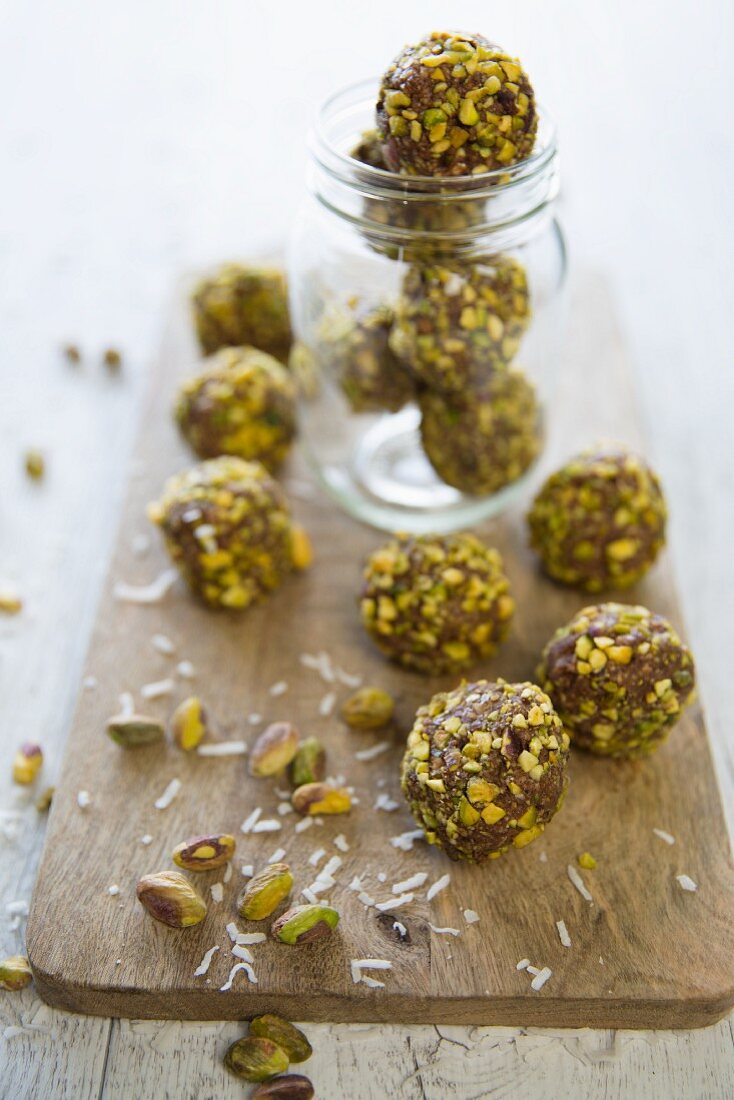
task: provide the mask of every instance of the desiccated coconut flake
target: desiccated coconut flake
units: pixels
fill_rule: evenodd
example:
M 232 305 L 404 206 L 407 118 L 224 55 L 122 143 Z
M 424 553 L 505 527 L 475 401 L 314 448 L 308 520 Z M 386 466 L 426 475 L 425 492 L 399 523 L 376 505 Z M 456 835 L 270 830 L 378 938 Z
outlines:
M 428 877 L 427 873 L 423 872 L 418 872 L 412 876 L 392 885 L 391 889 L 394 894 L 398 894 L 421 887 L 424 884 Z
M 230 938 L 233 943 L 237 942 L 237 937 L 241 934 L 235 922 L 231 920 L 226 926 L 226 930 Z
M 653 833 L 659 838 L 669 845 L 673 845 L 675 842 L 675 837 L 669 833 L 663 830 L 657 828 L 653 828 Z
M 181 660 L 176 667 L 176 671 L 179 676 L 184 679 L 192 679 L 196 676 L 196 671 L 193 663 L 189 660 Z
M 163 599 L 178 577 L 178 571 L 172 568 L 163 571 L 157 578 L 148 585 L 140 586 L 128 584 L 124 582 L 117 582 L 114 587 L 113 592 L 116 599 L 125 602 L 140 604 L 150 604 L 158 602 Z
M 241 868 L 241 872 L 243 876 L 248 877 L 252 877 L 254 873 L 254 866 L 250 864 L 251 865 L 243 865 Z
M 290 802 L 283 801 L 279 803 L 277 807 L 277 811 L 280 816 L 286 816 L 294 812 L 294 808 Z
M 530 966 L 530 959 L 524 958 L 517 963 L 516 968 L 518 971 L 525 970 Z
M 422 829 L 418 829 L 410 830 L 396 836 L 390 837 L 390 843 L 394 848 L 406 851 L 412 850 L 414 840 L 424 839 L 424 833 Z
M 93 676 L 86 676 L 83 681 L 83 687 L 87 690 L 92 690 L 97 687 L 98 682 L 97 678 Z
M 545 851 L 541 851 L 538 858 L 540 862 L 547 863 L 548 859 L 547 853 Z
M 391 898 L 379 903 L 374 907 L 381 912 L 387 912 L 409 903 L 413 901 L 415 896 L 413 892 L 406 892 L 395 898 Z
M 676 876 L 676 879 L 682 889 L 691 892 L 695 892 L 698 888 L 697 884 L 686 874 L 681 874 Z
M 238 963 L 232 967 L 227 980 L 224 985 L 220 987 L 220 991 L 227 991 L 232 988 L 233 981 L 237 973 L 241 971 L 245 972 L 250 983 L 257 984 L 257 980 L 252 966 L 248 963 L 243 961 Z
M 309 887 L 305 887 L 301 892 L 303 897 L 311 904 L 318 904 L 319 900 L 317 894 Z
M 378 980 L 370 977 L 364 974 L 361 979 L 362 984 L 364 984 L 371 988 L 385 988 L 385 983 Z
M 371 761 L 389 750 L 391 746 L 389 741 L 382 741 L 368 749 L 358 751 L 354 754 L 356 760 L 364 762 Z
M 231 862 L 228 862 L 225 868 L 223 877 L 223 881 L 226 885 L 231 880 L 233 872 L 233 866 Z
M 159 810 L 164 810 L 171 804 L 181 790 L 182 784 L 178 778 L 174 778 L 170 782 L 160 797 L 154 803 L 155 808 Z
M 440 927 L 429 923 L 430 930 L 437 934 L 445 934 L 457 937 L 460 935 L 460 930 L 449 926 Z
M 385 872 L 379 872 L 377 876 L 378 880 L 382 883 L 386 882 L 387 878 L 387 876 Z
M 279 831 L 282 827 L 280 822 L 274 819 L 260 819 L 252 827 L 252 833 L 262 833 Z
M 401 939 L 405 939 L 407 935 L 407 927 L 397 920 L 392 925 L 393 929 L 397 931 Z
M 223 885 L 220 881 L 211 885 L 210 889 L 212 900 L 216 903 L 222 903 L 224 894 Z
M 285 849 L 279 846 L 272 854 L 268 860 L 268 864 L 272 864 L 280 862 L 286 853 Z
M 570 936 L 564 921 L 559 919 L 556 924 L 561 944 L 565 947 L 569 948 L 572 946 Z
M 574 886 L 585 900 L 593 903 L 593 898 L 583 881 L 578 871 L 573 865 L 569 864 L 567 868 L 568 877 Z
M 122 692 L 118 698 L 118 706 L 119 714 L 124 717 L 128 717 L 134 714 L 135 710 L 135 702 L 132 693 L 128 692 Z
M 539 991 L 545 984 L 552 975 L 552 969 L 545 967 L 540 970 L 531 983 L 531 988 L 535 991 Z
M 248 750 L 247 744 L 242 740 L 233 740 L 225 742 L 215 742 L 202 744 L 197 747 L 197 755 L 204 757 L 220 757 L 246 754 Z
M 528 972 L 532 975 L 538 975 L 540 972 L 540 968 L 535 967 L 529 964 L 526 968 Z
M 148 683 L 142 686 L 140 690 L 141 697 L 147 700 L 152 700 L 169 695 L 174 691 L 175 685 L 174 681 L 170 677 L 162 680 Z
M 120 889 L 117 884 L 113 884 L 108 887 L 108 894 L 112 896 L 116 896 L 120 893 Z
M 241 960 L 249 963 L 253 963 L 254 959 L 252 954 L 248 948 L 242 944 L 236 942 L 234 947 L 231 950 L 231 955 Z
M 318 878 L 328 877 L 333 875 L 337 871 L 339 870 L 342 865 L 343 861 L 340 857 L 335 855 L 330 858 L 319 873 Z
M 462 912 L 467 923 L 468 924 L 473 924 L 479 922 L 481 918 L 479 914 L 475 911 L 471 909 L 466 909 Z
M 251 813 L 242 823 L 240 827 L 241 832 L 244 834 L 250 833 L 253 827 L 257 822 L 261 816 L 262 812 L 262 808 L 257 806 Z
M 219 946 L 215 945 L 206 952 L 203 957 L 201 962 L 198 967 L 194 972 L 195 977 L 206 975 L 209 969 L 213 957 L 216 952 L 220 950 Z
M 326 718 L 332 714 L 336 701 L 336 693 L 332 691 L 323 696 L 319 704 L 319 715 Z
M 149 846 L 153 841 L 153 836 L 149 834 L 144 834 L 140 839 L 140 843 L 145 846 Z
M 18 915 L 27 916 L 29 912 L 29 905 L 27 901 L 23 900 L 18 900 L 6 903 L 5 909 L 9 916 Z
M 395 811 L 400 807 L 401 803 L 391 798 L 386 792 L 382 792 L 378 796 L 373 806 L 374 809 L 389 812 Z
M 77 797 L 77 802 L 80 808 L 85 809 L 91 804 L 92 800 L 91 796 L 89 792 L 85 790 L 79 790 Z
M 262 722 L 262 715 L 258 713 L 254 712 L 248 716 L 248 722 L 252 725 L 256 725 Z
M 369 895 L 364 891 L 361 891 L 358 895 L 358 899 L 361 903 L 367 907 L 372 907 L 375 903 L 374 898 Z
M 392 963 L 387 960 L 366 958 L 364 959 L 354 959 L 350 960 L 350 969 L 353 982 L 356 984 L 364 980 L 362 973 L 363 969 L 374 970 L 382 970 L 384 971 L 392 969 Z
M 335 671 L 339 681 L 346 686 L 353 688 L 357 688 L 362 684 L 363 680 L 362 676 L 354 674 L 350 674 L 338 667 Z
M 172 640 L 167 635 L 156 633 L 151 638 L 151 644 L 156 651 L 164 655 L 172 655 L 175 651 L 176 647 Z
M 267 939 L 266 933 L 261 932 L 256 932 L 252 933 L 237 933 L 236 942 L 241 945 L 254 945 L 264 943 Z
M 313 826 L 315 820 L 311 817 L 305 817 L 296 823 L 294 827 L 294 831 L 300 834 Z
M 271 697 L 278 697 L 284 695 L 288 690 L 288 683 L 283 680 L 271 684 L 268 690 Z
M 450 875 L 447 873 L 442 876 L 431 885 L 426 894 L 427 900 L 432 900 L 435 896 L 449 885 L 450 881 Z
M 333 844 L 341 851 L 345 853 L 349 851 L 349 845 L 344 834 L 340 834 L 333 839 Z
M 326 850 L 323 848 L 317 848 L 311 855 L 308 860 L 310 866 L 316 867 L 320 861 L 326 853 Z
M 363 887 L 363 881 L 362 877 L 355 875 L 349 884 L 347 888 L 355 892 L 359 892 Z

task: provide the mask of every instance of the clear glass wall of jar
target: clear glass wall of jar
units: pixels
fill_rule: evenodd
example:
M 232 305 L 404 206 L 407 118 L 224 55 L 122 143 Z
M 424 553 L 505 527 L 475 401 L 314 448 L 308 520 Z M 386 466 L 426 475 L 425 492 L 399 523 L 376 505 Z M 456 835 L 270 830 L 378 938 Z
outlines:
M 288 263 L 295 346 L 292 360 L 301 388 L 300 427 L 305 450 L 322 483 L 350 514 L 379 528 L 417 533 L 442 532 L 471 525 L 502 510 L 520 490 L 542 450 L 562 335 L 566 256 L 563 235 L 552 210 L 558 187 L 558 157 L 554 126 L 542 109 L 534 155 L 504 171 L 457 178 L 403 177 L 381 169 L 371 129 L 376 83 L 364 82 L 337 93 L 323 106 L 311 142 L 308 196 L 292 230 Z

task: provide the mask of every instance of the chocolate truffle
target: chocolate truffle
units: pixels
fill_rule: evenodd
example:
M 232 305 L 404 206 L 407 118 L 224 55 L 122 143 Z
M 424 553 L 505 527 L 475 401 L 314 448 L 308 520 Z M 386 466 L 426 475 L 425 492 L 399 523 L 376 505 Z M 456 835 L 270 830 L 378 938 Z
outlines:
M 385 160 L 391 171 L 424 176 L 460 176 L 507 168 L 531 155 L 537 130 L 537 116 L 532 86 L 520 63 L 481 35 L 435 32 L 415 45 L 406 46 L 385 72 L 380 85 L 376 111 L 377 126 L 382 137 Z
M 537 678 L 551 698 L 575 745 L 600 755 L 620 757 L 639 757 L 654 751 L 667 736 L 686 705 L 692 701 L 696 687 L 693 657 L 667 620 L 641 606 L 607 603 L 582 609 L 567 625 L 559 629 L 544 649 Z
M 522 848 L 538 837 L 559 808 L 566 791 L 569 738 L 547 695 L 535 684 L 479 681 L 463 684 L 452 692 L 436 694 L 429 703 L 418 710 L 402 764 L 402 788 L 416 821 L 424 829 L 428 842 L 440 846 L 451 859 L 477 862 L 497 858 L 511 847 Z
M 287 455 L 296 431 L 295 385 L 292 376 L 273 356 L 250 347 L 222 349 L 206 360 L 201 373 L 185 381 L 180 388 L 175 407 L 175 417 L 185 438 L 200 458 L 209 458 L 224 454 L 232 455 L 248 460 L 257 459 L 271 471 L 276 469 Z
M 346 307 L 328 311 L 319 325 L 317 335 L 317 354 L 325 368 L 331 372 L 338 382 L 354 412 L 397 411 L 412 399 L 414 389 L 411 376 L 389 347 L 388 339 L 395 315 L 389 306 L 381 305 L 360 315 Z
M 212 275 L 200 281 L 192 294 L 192 305 L 195 328 L 203 352 L 207 355 L 227 346 L 252 346 L 268 353 L 286 364 L 291 343 L 291 334 L 286 281 L 283 272 L 274 268 L 228 263 Z
M 305 533 L 291 522 L 288 506 L 280 487 L 260 462 L 247 462 L 236 457 L 222 456 L 201 463 L 171 478 L 166 485 L 160 501 L 149 506 L 149 518 L 160 526 L 169 554 L 195 594 L 210 607 L 243 610 L 275 590 L 301 559 Z
M 364 569 L 361 596 L 361 616 L 364 627 L 385 656 L 408 669 L 434 675 L 459 671 L 491 657 L 508 632 L 514 606 L 499 553 L 472 534 L 460 533 L 439 537 L 396 537 L 371 554 Z
M 542 441 L 542 429 L 540 411 L 533 386 L 520 370 L 496 371 L 481 389 L 467 394 L 452 396 L 426 390 L 420 397 L 422 443 L 426 454 L 439 477 L 448 484 L 468 494 L 483 495 L 494 493 L 521 477 L 537 458 Z
M 574 458 L 547 479 L 535 499 L 528 515 L 531 545 L 539 553 L 546 571 L 553 579 L 589 592 L 597 592 L 610 587 L 622 588 L 630 586 L 642 577 L 652 565 L 665 541 L 666 505 L 658 478 L 642 458 L 621 448 L 592 450 Z
M 464 392 L 487 381 L 494 370 L 505 366 L 513 359 L 530 318 L 529 292 L 525 270 L 518 261 L 508 256 L 494 256 L 471 262 L 453 261 L 449 267 L 441 264 L 412 265 L 405 276 L 390 340 L 392 349 L 411 369 L 420 383 L 432 390 L 449 393 Z

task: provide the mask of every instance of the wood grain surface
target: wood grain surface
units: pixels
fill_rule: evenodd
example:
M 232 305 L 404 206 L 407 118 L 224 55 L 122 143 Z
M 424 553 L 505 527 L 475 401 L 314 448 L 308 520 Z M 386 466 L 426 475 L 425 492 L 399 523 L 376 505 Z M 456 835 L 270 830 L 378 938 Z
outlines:
M 415 826 L 401 801 L 398 780 L 399 749 L 415 708 L 451 680 L 426 680 L 388 667 L 361 634 L 354 603 L 361 560 L 380 537 L 348 520 L 320 494 L 294 505 L 313 536 L 317 562 L 309 574 L 291 579 L 270 602 L 239 618 L 214 615 L 195 605 L 179 581 L 161 604 L 137 606 L 114 599 L 114 582 L 147 583 L 168 565 L 154 531 L 151 551 L 136 555 L 131 542 L 148 527 L 143 510 L 167 476 L 189 461 L 168 415 L 174 386 L 193 357 L 188 329 L 179 303 L 165 338 L 140 439 L 135 470 L 85 669 L 97 684 L 81 693 L 54 802 L 26 938 L 38 990 L 50 1004 L 92 1014 L 178 1019 L 241 1019 L 267 1009 L 311 1020 L 468 1023 L 570 1027 L 693 1027 L 716 1021 L 734 1002 L 734 871 L 701 709 L 693 707 L 658 754 L 644 763 L 615 763 L 574 755 L 567 804 L 539 841 L 486 867 L 457 866 L 419 841 L 408 854 L 392 847 L 389 839 Z M 255 739 L 247 714 L 288 719 L 325 741 L 331 775 L 344 775 L 360 799 L 351 813 L 295 834 L 296 815 L 277 816 L 278 784 L 249 778 L 244 758 L 191 758 L 166 745 L 125 753 L 110 742 L 103 730 L 123 691 L 133 692 L 140 708 L 164 716 L 193 689 L 209 704 L 223 738 Z M 256 986 L 239 973 L 230 992 L 219 991 L 235 961 L 224 925 L 233 919 L 242 863 L 260 866 L 281 846 L 296 875 L 296 893 L 316 878 L 307 858 L 319 846 L 344 859 L 329 897 L 343 915 L 337 937 L 296 950 L 271 942 L 254 947 Z M 583 295 L 587 339 L 573 343 L 563 368 L 550 460 L 604 435 L 639 442 L 628 363 L 602 286 L 591 282 Z M 201 926 L 177 933 L 151 921 L 134 899 L 135 880 L 147 872 L 170 868 L 170 849 L 186 836 L 211 830 L 232 831 L 239 839 L 234 876 Z M 530 678 L 543 642 L 584 600 L 541 579 L 527 550 L 520 508 L 482 530 L 502 552 L 519 606 L 514 631 L 496 659 L 476 675 Z M 385 737 L 350 733 L 336 717 L 318 713 L 328 686 L 298 658 L 324 649 L 340 667 L 390 689 L 398 698 L 398 718 L 388 751 L 365 763 L 354 756 Z M 422 888 L 415 901 L 394 913 L 409 931 L 409 942 L 401 943 L 390 919 L 364 907 L 347 884 L 358 873 L 377 902 L 389 898 L 392 884 L 422 869 L 430 883 L 449 871 L 452 884 L 429 903 Z M 682 624 L 667 559 L 631 595 Z M 392 961 L 383 990 L 352 984 L 348 960 L 368 956 Z M 567 878 L 566 866 L 587 848 L 600 860 L 596 872 L 581 872 L 595 900 L 586 902 Z M 239 825 L 256 805 L 283 825 L 279 832 L 242 836 Z M 515 964 L 524 957 L 554 973 L 539 993 Z M 140 687 L 171 675 L 174 694 L 143 704 Z M 155 801 L 173 777 L 182 780 L 182 791 L 166 810 L 155 810 Z M 177 644 L 174 657 L 157 654 L 150 639 L 163 632 Z M 203 953 L 219 944 L 208 977 L 193 977 Z M 401 803 L 392 813 L 372 808 L 381 791 Z M 182 658 L 194 663 L 196 678 L 188 682 L 174 672 Z M 681 890 L 675 875 L 686 873 L 700 886 L 695 894 Z M 562 947 L 555 927 L 564 919 L 573 945 Z M 459 928 L 459 937 L 435 934 L 429 924 Z M 351 849 L 339 854 L 332 838 L 344 832 Z M 671 847 L 652 833 L 656 827 L 676 836 Z M 289 690 L 276 698 L 268 689 L 283 679 Z M 297 468 L 285 476 L 301 488 L 305 475 Z M 196 877 L 205 891 L 222 873 Z M 464 909 L 477 910 L 481 921 L 468 927 Z M 89 791 L 92 805 L 80 809 L 78 791 Z M 592 386 L 587 372 L 593 346 L 595 367 Z

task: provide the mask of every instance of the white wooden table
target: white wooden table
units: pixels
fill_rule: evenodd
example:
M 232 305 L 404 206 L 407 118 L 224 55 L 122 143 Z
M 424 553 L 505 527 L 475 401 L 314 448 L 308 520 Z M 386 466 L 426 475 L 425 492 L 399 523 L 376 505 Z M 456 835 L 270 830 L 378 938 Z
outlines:
M 0 769 L 0 902 L 29 900 L 44 827 L 28 798 L 9 782 L 10 753 L 20 739 L 40 740 L 46 749 L 45 777 L 51 782 L 61 754 L 124 481 L 138 405 L 165 304 L 180 272 L 203 262 L 269 249 L 280 242 L 297 207 L 303 164 L 303 132 L 316 105 L 333 87 L 374 71 L 404 41 L 445 22 L 445 3 L 372 1 L 366 10 L 314 0 L 309 5 L 165 0 L 115 5 L 84 0 L 4 0 L 0 12 L 0 579 L 17 584 L 27 604 L 22 616 L 0 619 L 0 701 L 5 764 Z M 730 811 L 734 806 L 734 742 L 726 737 L 734 595 L 730 566 L 734 524 L 731 342 L 728 335 L 734 274 L 729 185 L 734 163 L 726 77 L 733 40 L 734 9 L 724 0 L 691 2 L 569 0 L 561 6 L 530 0 L 495 12 L 478 2 L 453 5 L 452 24 L 485 31 L 521 54 L 561 127 L 564 158 L 563 214 L 576 264 L 601 268 L 613 282 L 639 375 L 657 461 L 673 507 L 671 539 L 716 747 L 722 789 Z M 714 1098 L 734 1096 L 734 1035 L 730 1019 L 704 1031 L 668 1033 L 308 1026 L 316 1053 L 308 1068 L 321 1097 L 597 1097 Z M 73 1017 L 46 1009 L 30 990 L 0 997 L 0 1097 L 27 1097 L 240 1097 L 244 1091 L 221 1068 L 221 1054 L 238 1029 L 235 1025 L 157 1024 Z M 38 486 L 26 481 L 20 455 L 31 444 L 46 451 L 49 476 Z M 22 950 L 23 931 L 0 908 L 0 952 Z M 98 360 L 109 343 L 123 347 L 127 359 L 120 377 L 109 377 Z M 61 360 L 57 347 L 69 338 L 81 344 L 85 362 L 73 369 Z M 73 923 L 74 914 L 47 914 L 51 922 Z

